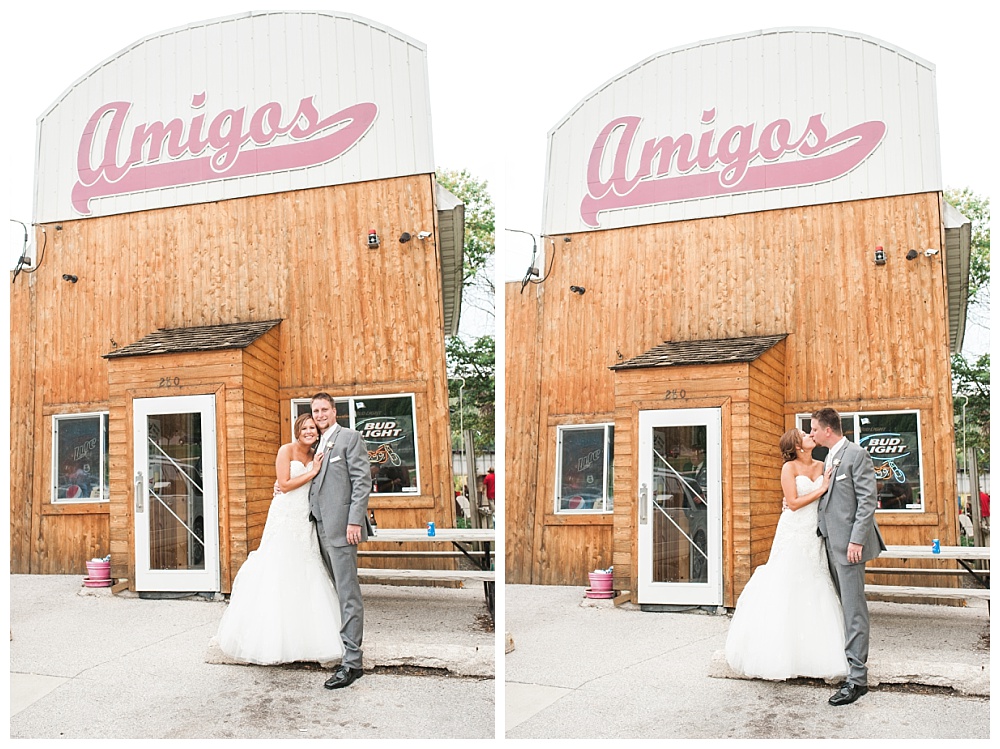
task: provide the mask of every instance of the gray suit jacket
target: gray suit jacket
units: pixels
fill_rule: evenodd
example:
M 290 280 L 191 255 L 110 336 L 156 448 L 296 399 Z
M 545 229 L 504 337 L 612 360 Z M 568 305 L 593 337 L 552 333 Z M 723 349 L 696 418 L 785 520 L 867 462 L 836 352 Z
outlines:
M 846 565 L 848 544 L 855 543 L 863 545 L 862 563 L 878 556 L 885 546 L 874 518 L 877 501 L 877 488 L 873 462 L 867 451 L 849 440 L 840 453 L 834 456 L 834 469 L 827 492 L 820 498 L 818 507 L 819 529 L 838 563 Z
M 325 538 L 320 538 L 321 542 L 334 547 L 347 546 L 346 529 L 349 524 L 362 526 L 362 541 L 367 541 L 369 532 L 368 503 L 371 487 L 371 476 L 367 448 L 358 431 L 340 427 L 326 448 L 321 469 L 311 482 L 309 493 L 310 513 L 320 521 Z

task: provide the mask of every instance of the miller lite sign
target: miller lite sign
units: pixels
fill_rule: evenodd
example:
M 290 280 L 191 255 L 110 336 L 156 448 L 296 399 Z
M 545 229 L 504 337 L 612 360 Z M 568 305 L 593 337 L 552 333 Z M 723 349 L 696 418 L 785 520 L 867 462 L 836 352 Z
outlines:
M 553 234 L 699 218 L 788 207 L 941 190 L 941 181 L 933 66 L 888 44 L 860 35 L 821 29 L 777 29 L 712 41 L 655 55 L 614 79 L 583 100 L 550 132 L 543 233 Z

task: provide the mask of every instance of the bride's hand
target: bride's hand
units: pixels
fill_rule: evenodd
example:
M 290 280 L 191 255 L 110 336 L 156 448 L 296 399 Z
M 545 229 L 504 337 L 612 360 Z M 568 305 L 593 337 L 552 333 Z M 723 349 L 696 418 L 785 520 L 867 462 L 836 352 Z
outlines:
M 834 468 L 832 465 L 831 467 L 824 472 L 823 477 L 820 488 L 824 490 L 829 487 L 830 481 Z
M 318 473 L 322 465 L 323 453 L 317 453 L 311 462 L 311 470 L 314 475 Z

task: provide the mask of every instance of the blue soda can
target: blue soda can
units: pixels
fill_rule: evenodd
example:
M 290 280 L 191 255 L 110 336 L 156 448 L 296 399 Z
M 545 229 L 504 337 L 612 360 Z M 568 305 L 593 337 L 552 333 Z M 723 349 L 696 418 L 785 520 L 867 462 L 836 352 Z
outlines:
M 427 524 L 427 535 L 432 537 L 436 535 L 436 531 L 435 522 L 429 521 Z
M 939 539 L 932 539 L 932 553 L 936 554 L 940 554 L 940 543 Z

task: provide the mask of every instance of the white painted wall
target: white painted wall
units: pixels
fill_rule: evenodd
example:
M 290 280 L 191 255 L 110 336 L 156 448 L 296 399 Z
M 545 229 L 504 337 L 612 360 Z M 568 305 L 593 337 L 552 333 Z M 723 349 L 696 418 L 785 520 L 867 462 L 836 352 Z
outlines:
M 621 227 L 937 190 L 942 189 L 934 66 L 889 44 L 859 34 L 823 29 L 788 28 L 753 32 L 659 53 L 621 73 L 584 98 L 549 134 L 543 229 L 546 234 Z M 679 168 L 677 155 L 665 173 L 661 162 L 642 159 L 644 145 L 668 136 L 677 139 L 689 133 L 696 153 L 704 137 L 709 158 L 723 145 L 722 156 Z M 748 144 L 756 149 L 767 126 L 771 124 L 769 157 L 737 158 L 742 141 L 730 128 L 739 127 Z M 718 175 L 732 164 L 746 166 L 745 177 L 723 184 Z M 780 144 L 794 145 L 809 129 L 810 117 L 826 131 L 813 127 L 804 148 L 781 149 Z M 628 125 L 634 128 L 631 148 L 622 148 Z M 600 137 L 617 118 L 624 118 L 605 141 Z M 829 146 L 815 153 L 802 153 L 823 140 Z M 781 137 L 783 125 L 772 124 L 786 119 L 789 137 Z M 852 129 L 858 137 L 836 138 Z
M 126 48 L 77 80 L 38 120 L 34 221 L 41 222 L 113 214 L 434 171 L 425 45 L 390 29 L 359 17 L 328 11 L 308 12 L 254 12 L 195 24 L 151 35 Z M 227 151 L 227 134 L 234 120 L 242 116 L 241 134 L 248 131 L 253 114 L 274 102 L 258 131 L 264 135 L 293 121 L 302 100 L 311 97 L 316 111 L 313 121 L 329 119 L 322 130 L 249 139 L 214 169 L 209 160 Z M 180 147 L 151 160 L 148 143 L 140 153 L 133 150 L 132 139 L 136 126 L 174 121 L 183 132 L 177 140 L 183 147 L 193 132 L 210 133 L 216 120 L 216 140 L 202 149 Z M 116 148 L 108 148 L 116 113 L 124 115 Z M 110 110 L 98 120 L 94 137 L 84 136 L 88 125 L 102 106 Z M 133 152 L 143 157 L 130 165 Z

